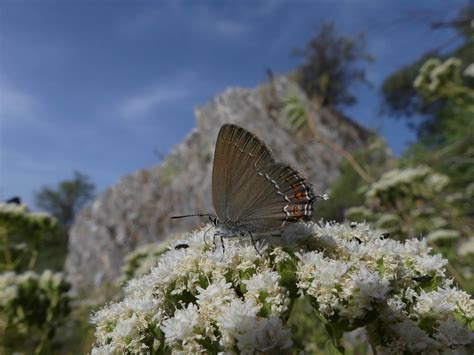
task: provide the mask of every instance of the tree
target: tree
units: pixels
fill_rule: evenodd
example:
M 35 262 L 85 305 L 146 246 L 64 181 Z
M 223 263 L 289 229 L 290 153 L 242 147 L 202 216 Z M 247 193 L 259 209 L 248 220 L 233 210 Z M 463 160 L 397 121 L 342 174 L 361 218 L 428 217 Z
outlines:
M 295 56 L 303 58 L 303 64 L 296 69 L 296 78 L 298 82 L 310 98 L 318 100 L 322 105 L 327 107 L 348 106 L 355 104 L 356 98 L 350 92 L 349 87 L 358 82 L 369 84 L 364 70 L 357 65 L 361 61 L 371 62 L 373 58 L 366 52 L 366 43 L 364 34 L 360 33 L 356 37 L 340 36 L 336 33 L 334 23 L 330 22 L 322 25 L 314 38 L 310 41 L 305 49 L 293 51 Z
M 95 185 L 91 182 L 88 176 L 79 172 L 74 172 L 74 176 L 72 180 L 65 180 L 59 183 L 56 189 L 48 187 L 42 187 L 40 191 L 35 194 L 35 202 L 38 207 L 47 211 L 57 218 L 61 225 L 68 228 L 72 225 L 75 215 L 85 203 L 92 199 L 94 196 Z
M 436 129 L 440 113 L 447 103 L 443 100 L 426 101 L 413 84 L 423 64 L 431 57 L 438 57 L 442 59 L 453 57 L 459 58 L 466 66 L 474 61 L 474 27 L 472 23 L 474 16 L 474 1 L 470 1 L 467 5 L 461 8 L 455 18 L 445 21 L 435 21 L 431 23 L 431 30 L 451 29 L 455 31 L 455 38 L 451 38 L 448 43 L 443 43 L 424 54 L 412 63 L 396 71 L 386 79 L 382 85 L 382 93 L 383 97 L 382 112 L 396 118 L 406 117 L 409 121 L 409 125 L 415 129 L 422 140 L 431 140 L 433 134 Z M 465 77 L 463 83 L 474 85 L 474 79 Z M 458 46 L 449 50 L 445 50 L 456 41 L 460 41 Z

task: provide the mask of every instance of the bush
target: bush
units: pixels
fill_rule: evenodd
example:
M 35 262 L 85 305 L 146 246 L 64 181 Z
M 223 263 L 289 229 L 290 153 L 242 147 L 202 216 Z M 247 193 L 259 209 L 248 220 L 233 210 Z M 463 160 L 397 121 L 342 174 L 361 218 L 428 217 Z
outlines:
M 216 249 L 203 243 L 205 228 L 183 237 L 187 248 L 171 248 L 159 257 L 157 265 L 146 275 L 130 280 L 124 289 L 125 296 L 122 301 L 109 304 L 92 316 L 96 327 L 96 342 L 92 354 L 127 353 L 167 353 L 171 352 L 201 353 L 235 352 L 242 353 L 287 351 L 295 347 L 291 329 L 287 322 L 296 300 L 303 295 L 328 333 L 335 347 L 343 351 L 343 334 L 360 328 L 366 332 L 370 344 L 379 352 L 433 352 L 451 349 L 473 351 L 474 300 L 466 293 L 456 288 L 446 274 L 445 268 L 447 261 L 438 254 L 432 256 L 425 240 L 409 240 L 402 242 L 385 238 L 364 224 L 353 225 L 308 223 L 296 225 L 286 231 L 281 238 L 267 236 L 257 244 L 257 249 L 245 240 L 225 240 L 225 253 L 218 244 Z
M 65 237 L 58 233 L 58 226 L 56 220 L 45 214 L 37 213 L 31 213 L 26 206 L 9 203 L 0 203 L 0 272 L 0 341 L 0 352 L 8 353 L 21 351 L 31 353 L 49 353 L 53 346 L 54 336 L 70 311 L 67 293 L 70 287 L 62 273 L 46 269 L 38 273 L 33 271 L 37 266 L 37 261 L 45 261 L 43 251 L 54 244 L 57 238 Z
M 18 274 L 14 272 L 7 272 L 0 274 L 0 331 L 2 335 L 0 343 L 0 349 L 6 352 L 34 350 L 36 353 L 47 352 L 56 331 L 64 321 L 69 312 L 69 298 L 66 294 L 70 288 L 62 273 L 55 273 L 47 270 L 42 273 L 26 272 Z

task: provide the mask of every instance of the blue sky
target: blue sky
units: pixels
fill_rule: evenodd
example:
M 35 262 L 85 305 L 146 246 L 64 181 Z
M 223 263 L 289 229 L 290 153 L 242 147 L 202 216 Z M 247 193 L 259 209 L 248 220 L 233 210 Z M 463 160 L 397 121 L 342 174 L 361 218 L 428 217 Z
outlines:
M 303 48 L 323 21 L 334 20 L 341 34 L 353 34 L 366 30 L 369 51 L 377 60 L 367 67 L 367 75 L 374 85 L 373 89 L 362 86 L 353 88 L 359 103 L 344 112 L 361 124 L 378 130 L 387 140 L 395 153 L 400 154 L 414 135 L 402 122 L 379 116 L 380 100 L 379 85 L 386 76 L 404 64 L 408 64 L 425 51 L 448 40 L 453 35 L 448 31 L 431 32 L 426 21 L 436 15 L 449 16 L 461 1 L 453 1 L 449 10 L 443 1 L 397 1 L 367 0 L 337 1 L 158 1 L 0 0 L 0 200 L 18 194 L 28 203 L 33 203 L 33 193 L 43 185 L 53 185 L 71 176 L 74 169 L 88 174 L 96 184 L 99 192 L 118 181 L 121 176 L 160 162 L 160 156 L 166 154 L 189 133 L 195 124 L 193 111 L 229 86 L 253 87 L 264 81 L 267 67 L 279 75 L 294 68 L 300 61 L 288 54 L 295 48 Z

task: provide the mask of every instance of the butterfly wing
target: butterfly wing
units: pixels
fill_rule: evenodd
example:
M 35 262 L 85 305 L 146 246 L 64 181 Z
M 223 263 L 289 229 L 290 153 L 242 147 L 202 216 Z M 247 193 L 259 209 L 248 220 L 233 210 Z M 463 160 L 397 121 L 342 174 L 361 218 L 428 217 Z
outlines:
M 226 124 L 220 130 L 217 141 L 214 160 L 212 190 L 214 207 L 220 220 L 230 222 L 245 230 L 260 232 L 275 230 L 283 228 L 287 222 L 311 219 L 312 207 L 315 197 L 310 184 L 294 169 L 286 165 L 275 162 L 271 152 L 261 140 L 251 133 L 236 125 Z
M 237 209 L 240 205 L 237 200 L 241 201 L 235 193 L 245 181 L 243 177 L 252 179 L 256 168 L 273 161 L 272 155 L 269 149 L 254 135 L 238 126 L 231 124 L 224 124 L 219 132 L 216 144 L 212 177 L 212 194 L 214 207 L 217 215 L 221 221 L 227 220 L 231 217 L 235 218 Z

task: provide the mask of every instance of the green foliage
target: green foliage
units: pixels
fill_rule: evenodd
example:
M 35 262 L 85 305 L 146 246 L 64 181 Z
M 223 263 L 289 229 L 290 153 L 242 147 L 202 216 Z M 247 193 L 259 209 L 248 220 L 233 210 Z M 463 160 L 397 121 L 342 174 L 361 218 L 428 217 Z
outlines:
M 308 123 L 307 121 L 308 119 L 305 106 L 301 98 L 297 93 L 289 93 L 284 99 L 284 109 L 286 113 L 289 125 L 291 129 L 300 134 L 302 131 L 307 129 Z
M 95 186 L 90 180 L 88 176 L 79 172 L 74 172 L 74 177 L 70 180 L 63 180 L 55 189 L 48 187 L 43 187 L 35 196 L 35 202 L 38 207 L 50 213 L 57 218 L 63 227 L 69 228 L 73 222 L 75 215 L 85 203 L 94 197 Z
M 474 91 L 465 79 L 474 68 L 471 64 L 466 70 L 459 59 L 451 58 L 443 61 L 432 57 L 422 65 L 414 84 L 414 88 L 423 102 L 438 104 L 437 112 L 428 136 L 411 147 L 398 163 L 399 168 L 385 173 L 379 180 L 368 186 L 367 191 L 363 192 L 364 202 L 360 206 L 351 208 L 346 213 L 346 217 L 353 221 L 369 221 L 381 232 L 390 234 L 393 238 L 426 236 L 431 246 L 450 260 L 449 271 L 464 288 L 474 292 L 473 263 L 472 258 L 474 251 L 469 246 L 470 238 L 474 233 L 474 205 L 473 201 L 474 161 L 474 150 L 472 144 L 474 133 Z M 344 171 L 342 177 L 335 183 L 334 189 L 348 178 L 348 173 Z M 333 200 L 338 201 L 345 199 L 344 195 L 332 194 Z
M 0 203 L 0 272 L 5 271 L 22 271 L 35 268 L 38 261 L 44 266 L 45 261 L 40 254 L 49 247 L 57 243 L 59 239 L 65 239 L 60 233 L 56 219 L 42 213 L 30 213 L 26 205 L 19 205 L 12 203 Z
M 364 193 L 367 189 L 367 183 L 361 179 L 361 178 L 347 161 L 342 161 L 340 168 L 340 175 L 332 185 L 329 194 L 329 200 L 320 202 L 317 207 L 316 217 L 329 221 L 336 221 L 341 222 L 344 220 L 345 212 L 348 208 L 360 205 L 364 202 Z M 395 163 L 394 159 L 390 154 L 389 150 L 385 142 L 379 138 L 374 137 L 373 142 L 366 147 L 360 149 L 354 153 L 354 157 L 366 170 L 372 177 L 379 177 L 384 172 L 393 167 Z
M 0 346 L 0 352 L 24 351 L 30 353 L 49 353 L 53 344 L 55 334 L 69 312 L 68 284 L 61 273 L 56 273 L 46 268 L 53 265 L 56 270 L 62 269 L 62 263 L 64 259 L 65 236 L 61 234 L 56 219 L 42 213 L 31 213 L 26 206 L 13 203 L 0 203 Z M 43 270 L 40 274 L 30 270 Z M 53 254 L 49 254 L 52 247 Z
M 410 238 L 419 235 L 426 235 L 435 228 L 447 228 L 449 216 L 442 215 L 450 210 L 445 207 L 446 196 L 440 194 L 450 180 L 445 176 L 434 172 L 428 167 L 421 166 L 416 168 L 401 169 L 395 169 L 383 174 L 380 180 L 371 185 L 365 196 L 364 210 L 357 208 L 347 210 L 346 217 L 351 221 L 362 222 L 359 216 L 373 223 L 381 233 L 390 233 L 391 237 L 398 239 L 405 235 Z
M 340 352 L 334 345 L 323 322 L 314 310 L 308 299 L 304 297 L 301 297 L 296 300 L 290 317 L 287 324 L 292 328 L 292 338 L 295 348 L 301 349 L 307 354 L 340 354 Z M 344 350 L 346 355 L 355 354 L 364 354 L 368 352 L 367 339 L 364 332 L 359 329 L 354 332 L 344 334 L 340 341 Z
M 474 280 L 472 273 L 474 263 L 469 259 L 472 255 L 462 255 L 458 253 L 459 247 L 474 233 L 472 213 L 472 186 L 454 192 L 449 187 L 450 179 L 445 175 L 437 173 L 431 168 L 424 166 L 419 166 L 414 168 L 398 169 L 391 170 L 383 175 L 380 180 L 371 185 L 369 189 L 365 194 L 364 206 L 354 207 L 347 210 L 346 217 L 349 221 L 367 221 L 372 223 L 379 232 L 388 234 L 391 238 L 400 239 L 404 237 L 413 238 L 425 236 L 432 247 L 443 254 L 455 268 L 449 271 L 457 274 L 457 269 L 461 270 L 465 269 L 464 275 L 454 275 L 459 283 L 469 290 L 474 289 Z
M 462 62 L 456 58 L 450 58 L 444 61 L 437 58 L 429 58 L 421 68 L 419 73 L 414 82 L 414 86 L 425 102 L 439 104 L 438 113 L 436 117 L 436 125 L 429 127 L 430 135 L 425 138 L 425 142 L 431 146 L 436 147 L 443 145 L 455 143 L 459 140 L 474 133 L 474 123 L 472 119 L 474 112 L 474 85 L 470 86 L 463 79 L 474 75 L 470 74 L 469 67 L 465 70 L 465 74 L 462 73 Z
M 415 128 L 420 138 L 431 140 L 433 134 L 438 136 L 440 125 L 438 121 L 441 120 L 446 107 L 444 100 L 445 98 L 440 97 L 436 100 L 427 100 L 419 90 L 412 85 L 418 75 L 419 77 L 420 70 L 425 64 L 429 58 L 436 56 L 444 59 L 455 57 L 461 60 L 464 64 L 461 69 L 464 70 L 469 64 L 474 62 L 474 26 L 472 26 L 472 21 L 474 10 L 474 4 L 471 2 L 459 10 L 458 16 L 451 21 L 434 23 L 432 25 L 432 29 L 436 29 L 447 28 L 456 31 L 459 39 L 461 39 L 459 46 L 448 51 L 441 52 L 442 45 L 424 54 L 413 63 L 403 67 L 385 79 L 382 88 L 382 93 L 384 98 L 383 107 L 383 111 L 392 116 L 399 117 L 404 116 L 408 117 L 410 125 Z M 472 87 L 474 84 L 473 78 L 465 76 L 461 78 L 464 85 Z
M 435 111 L 435 107 L 426 106 L 412 84 L 419 73 L 420 68 L 431 55 L 432 54 L 427 54 L 418 59 L 415 63 L 404 66 L 395 73 L 385 79 L 382 85 L 382 92 L 384 100 L 383 105 L 382 112 L 395 117 L 406 116 L 410 117 L 416 114 L 430 115 Z M 415 123 L 409 122 L 412 127 L 415 128 Z
M 357 65 L 362 61 L 371 62 L 372 58 L 366 51 L 366 43 L 364 34 L 359 34 L 355 37 L 341 36 L 336 33 L 334 23 L 324 23 L 315 36 L 304 49 L 294 51 L 294 55 L 303 59 L 303 63 L 296 69 L 296 75 L 297 81 L 310 98 L 318 101 L 324 106 L 350 106 L 356 102 L 356 98 L 349 91 L 350 86 L 359 82 L 368 83 L 364 70 Z
M 443 62 L 435 57 L 426 62 L 415 82 L 416 88 L 425 101 L 442 103 L 442 107 L 439 108 L 436 121 L 436 126 L 432 127 L 430 136 L 412 147 L 406 155 L 402 164 L 411 165 L 422 162 L 449 176 L 452 182 L 452 188 L 461 189 L 474 180 L 474 151 L 472 143 L 474 135 L 474 86 L 465 84 L 465 77 L 474 76 L 471 72 L 474 68 L 473 63 L 464 70 L 462 63 L 453 57 Z
M 293 93 L 290 92 L 284 99 L 284 104 L 283 108 L 286 113 L 289 127 L 298 135 L 303 136 L 309 136 L 309 139 L 313 139 L 317 142 L 325 146 L 345 160 L 359 177 L 365 182 L 369 184 L 373 179 L 367 171 L 350 152 L 346 150 L 332 140 L 327 138 L 320 134 L 319 127 L 319 117 L 318 108 L 310 105 L 302 96 L 295 92 Z
M 69 314 L 67 319 L 57 331 L 53 349 L 50 353 L 64 355 L 87 354 L 91 353 L 91 347 L 94 341 L 94 329 L 90 322 L 90 316 L 93 309 L 102 306 L 99 304 L 91 304 L 84 303 L 78 304 L 76 303 Z
M 312 138 L 318 142 L 325 145 L 337 154 L 341 155 L 345 159 L 341 162 L 340 171 L 340 177 L 331 185 L 330 197 L 328 201 L 320 202 L 317 207 L 317 217 L 326 220 L 344 221 L 344 213 L 347 208 L 361 204 L 364 200 L 362 192 L 366 189 L 367 183 L 371 181 L 373 177 L 378 177 L 385 171 L 394 166 L 394 161 L 385 142 L 376 136 L 371 137 L 372 142 L 369 143 L 367 147 L 362 148 L 352 154 L 346 151 L 332 142 L 327 141 L 319 134 L 316 119 L 315 117 L 310 117 L 309 109 L 306 105 L 302 97 L 296 93 L 289 93 L 284 99 L 284 109 L 287 115 L 289 127 L 297 134 L 302 135 L 308 135 L 309 132 L 313 133 Z
M 67 295 L 69 285 L 61 273 L 52 273 L 49 269 L 40 274 L 28 272 L 18 274 L 14 272 L 8 272 L 0 274 L 0 334 L 0 350 L 6 352 L 21 351 L 31 353 L 48 353 L 57 330 L 61 326 L 69 312 L 69 299 Z

